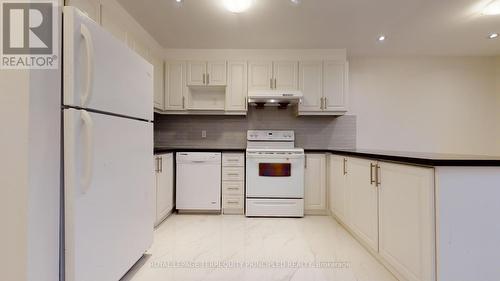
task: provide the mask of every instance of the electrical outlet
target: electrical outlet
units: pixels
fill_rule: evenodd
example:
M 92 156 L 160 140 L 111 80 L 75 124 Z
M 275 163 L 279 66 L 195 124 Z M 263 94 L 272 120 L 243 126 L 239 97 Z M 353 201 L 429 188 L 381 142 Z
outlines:
M 201 135 L 202 138 L 206 138 L 207 137 L 206 130 L 202 130 Z

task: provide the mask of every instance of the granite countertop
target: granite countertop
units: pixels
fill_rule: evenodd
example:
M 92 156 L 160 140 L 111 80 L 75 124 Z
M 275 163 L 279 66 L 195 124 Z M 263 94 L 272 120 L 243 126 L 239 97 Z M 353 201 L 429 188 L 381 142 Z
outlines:
M 428 166 L 496 166 L 500 167 L 500 156 L 463 155 L 459 154 L 426 153 L 416 152 L 391 151 L 381 150 L 351 149 L 309 149 L 305 148 L 305 151 L 311 153 L 317 152 L 324 153 L 332 153 L 340 155 L 368 158 L 378 160 L 403 163 Z M 243 147 L 239 148 L 200 148 L 178 147 L 171 147 L 159 146 L 154 149 L 155 154 L 160 153 L 177 152 L 181 151 L 188 152 L 244 152 L 246 148 Z

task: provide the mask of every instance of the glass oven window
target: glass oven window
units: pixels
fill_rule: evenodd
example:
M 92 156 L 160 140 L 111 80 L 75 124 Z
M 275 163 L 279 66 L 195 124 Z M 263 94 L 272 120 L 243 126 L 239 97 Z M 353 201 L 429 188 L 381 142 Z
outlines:
M 291 164 L 289 163 L 259 163 L 259 176 L 270 177 L 290 177 L 291 175 Z

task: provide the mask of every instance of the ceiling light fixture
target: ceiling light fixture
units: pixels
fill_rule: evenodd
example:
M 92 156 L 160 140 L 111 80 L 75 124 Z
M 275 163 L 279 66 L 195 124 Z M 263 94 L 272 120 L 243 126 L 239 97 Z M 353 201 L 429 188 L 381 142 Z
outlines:
M 490 33 L 488 36 L 489 39 L 495 39 L 499 37 L 499 34 L 497 33 Z
M 382 42 L 386 40 L 386 36 L 385 35 L 381 35 L 376 39 L 380 42 Z
M 231 12 L 236 13 L 241 13 L 247 10 L 251 5 L 253 1 L 254 0 L 224 0 L 224 4 L 225 8 Z
M 290 0 L 291 4 L 294 5 L 299 5 L 301 2 L 301 0 Z
M 500 15 L 500 0 L 497 0 L 492 2 L 484 8 L 482 14 L 487 15 Z
M 183 1 L 181 0 L 175 0 L 175 2 L 180 3 Z

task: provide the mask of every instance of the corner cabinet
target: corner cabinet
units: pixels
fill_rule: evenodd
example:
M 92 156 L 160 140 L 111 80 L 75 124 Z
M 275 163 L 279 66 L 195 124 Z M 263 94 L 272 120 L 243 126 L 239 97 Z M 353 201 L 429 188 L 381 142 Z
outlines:
M 155 186 L 155 197 L 156 209 L 155 226 L 159 225 L 172 211 L 174 206 L 174 168 L 173 153 L 166 153 L 168 154 L 155 155 L 155 179 L 156 177 Z
M 363 244 L 400 280 L 423 281 L 436 281 L 436 261 L 434 191 L 434 168 L 382 162 L 375 160 L 337 155 L 330 155 L 329 160 L 329 167 L 330 209 L 333 215 Z
M 344 115 L 348 110 L 348 62 L 344 61 L 339 61 L 328 60 L 324 61 L 301 61 L 299 64 L 299 88 L 304 95 L 302 103 L 299 105 L 298 112 L 299 115 Z
M 314 215 L 322 215 L 327 213 L 327 195 L 326 162 L 326 154 L 316 153 L 307 153 L 305 161 L 305 175 L 304 173 L 305 181 L 304 208 L 305 214 Z

